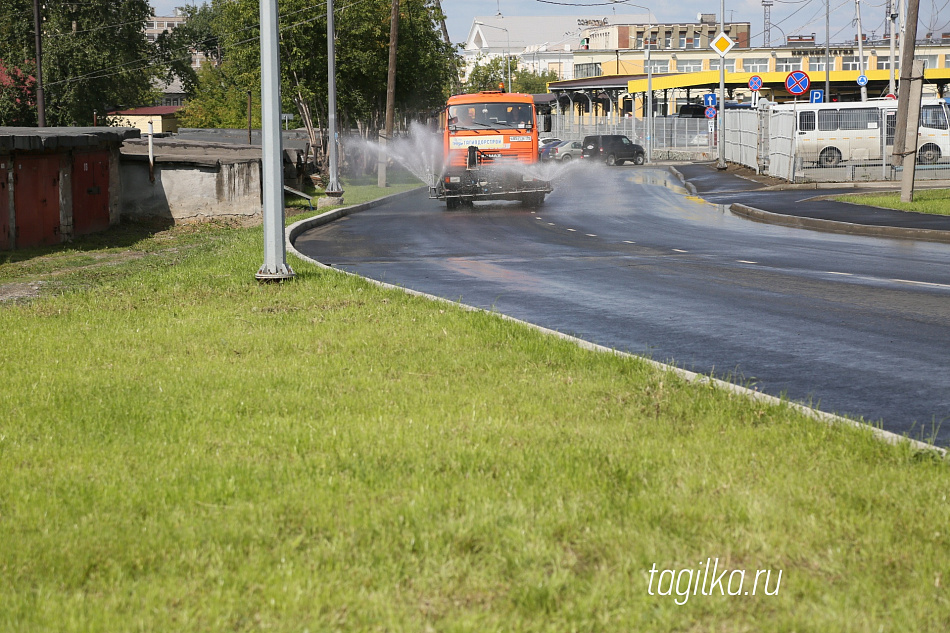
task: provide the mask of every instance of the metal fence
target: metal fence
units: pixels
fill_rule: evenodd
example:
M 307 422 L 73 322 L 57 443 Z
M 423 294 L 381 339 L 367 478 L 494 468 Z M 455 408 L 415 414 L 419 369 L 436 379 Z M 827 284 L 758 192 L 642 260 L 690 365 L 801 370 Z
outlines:
M 647 138 L 647 119 L 632 117 L 580 117 L 569 115 L 552 115 L 552 131 L 547 135 L 565 140 L 572 139 L 580 140 L 589 135 L 618 134 L 625 135 L 637 144 L 645 145 Z M 712 135 L 707 134 L 708 127 L 705 119 L 698 119 L 671 117 L 654 117 L 651 138 L 654 150 L 677 149 L 707 149 L 713 145 Z
M 811 108 L 806 103 L 791 109 L 766 107 L 758 110 L 724 110 L 723 152 L 725 160 L 792 182 L 820 181 L 841 182 L 901 179 L 901 166 L 893 163 L 893 141 L 896 124 L 896 102 L 841 103 L 839 107 Z M 664 151 L 670 157 L 687 159 L 699 152 L 715 152 L 716 134 L 711 132 L 708 119 L 669 117 L 654 117 L 649 135 L 647 119 L 635 117 L 581 117 L 571 114 L 552 115 L 552 137 L 581 140 L 587 135 L 622 134 L 644 147 L 651 140 L 655 158 Z M 921 111 L 920 141 L 916 179 L 950 179 L 950 110 L 946 104 L 925 102 Z

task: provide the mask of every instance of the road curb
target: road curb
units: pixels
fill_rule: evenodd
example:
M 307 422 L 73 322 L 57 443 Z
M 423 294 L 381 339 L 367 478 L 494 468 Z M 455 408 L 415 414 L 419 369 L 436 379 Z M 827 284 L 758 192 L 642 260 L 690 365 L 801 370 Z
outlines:
M 332 221 L 348 215 L 369 209 L 414 193 L 426 188 L 425 184 L 419 187 L 380 198 L 369 202 L 333 209 L 313 217 L 301 220 L 285 228 L 285 240 L 288 250 L 298 257 L 307 261 L 311 261 L 293 248 L 293 241 L 303 232 L 312 228 L 326 224 Z
M 766 223 L 827 232 L 877 237 L 920 240 L 933 242 L 950 243 L 950 231 L 902 227 L 859 224 L 815 218 L 787 215 L 763 210 L 740 203 L 732 203 L 729 208 L 733 214 L 755 221 Z
M 688 182 L 683 174 L 673 166 L 669 166 L 669 169 L 673 175 L 679 179 L 688 192 L 692 195 L 698 195 L 696 187 L 690 182 Z
M 942 457 L 947 458 L 947 450 L 921 441 L 909 438 L 848 418 L 832 414 L 719 379 L 686 370 L 637 355 L 593 343 L 573 336 L 500 313 L 365 277 L 326 265 L 297 251 L 292 241 L 307 229 L 326 224 L 344 216 L 371 208 L 413 193 L 420 189 L 414 189 L 358 205 L 332 210 L 314 217 L 302 220 L 285 229 L 287 248 L 295 257 L 321 268 L 360 278 L 383 289 L 394 290 L 473 312 L 480 312 L 494 315 L 504 320 L 523 325 L 536 331 L 570 342 L 583 349 L 642 361 L 654 368 L 671 373 L 691 383 L 702 385 L 707 384 L 756 401 L 778 406 L 787 406 L 815 420 L 829 424 L 841 424 L 870 432 L 875 438 L 892 445 L 908 444 L 915 449 L 935 452 Z M 682 178 L 678 171 L 671 168 L 678 177 Z

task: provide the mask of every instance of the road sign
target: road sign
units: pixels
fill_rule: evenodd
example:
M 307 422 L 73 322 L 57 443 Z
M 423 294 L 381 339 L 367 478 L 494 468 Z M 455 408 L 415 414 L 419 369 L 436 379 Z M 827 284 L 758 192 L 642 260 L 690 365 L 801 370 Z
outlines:
M 709 119 L 714 119 L 717 115 L 717 108 L 710 106 L 705 108 L 705 117 Z
M 805 94 L 808 90 L 810 84 L 810 80 L 806 72 L 798 70 L 800 71 L 793 71 L 788 74 L 785 81 L 786 91 L 795 96 L 799 96 Z
M 857 84 L 862 87 L 867 85 L 868 83 L 868 79 L 866 75 L 862 74 L 857 79 Z
M 824 90 L 810 90 L 810 103 L 824 103 Z
M 717 95 L 714 93 L 708 93 L 703 95 L 703 105 L 708 107 L 710 106 L 715 107 L 717 104 Z
M 727 35 L 721 32 L 715 39 L 710 42 L 710 47 L 717 51 L 722 58 L 735 46 L 735 42 Z
M 715 121 L 709 119 L 708 124 L 708 131 L 710 135 L 714 133 L 715 131 Z
M 894 100 L 898 99 L 896 95 L 892 93 L 888 93 L 885 97 L 885 98 Z
M 760 90 L 763 85 L 763 81 L 761 77 L 757 75 L 753 75 L 749 80 L 748 85 L 750 90 L 754 92 Z

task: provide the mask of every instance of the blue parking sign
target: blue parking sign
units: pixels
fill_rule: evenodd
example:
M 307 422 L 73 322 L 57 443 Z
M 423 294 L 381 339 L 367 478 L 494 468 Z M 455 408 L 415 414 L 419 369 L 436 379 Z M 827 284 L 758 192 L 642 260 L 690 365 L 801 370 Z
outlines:
M 810 90 L 810 103 L 824 103 L 824 90 L 816 90 Z
M 708 93 L 703 95 L 703 105 L 707 107 L 715 107 L 717 104 L 717 95 L 714 93 Z

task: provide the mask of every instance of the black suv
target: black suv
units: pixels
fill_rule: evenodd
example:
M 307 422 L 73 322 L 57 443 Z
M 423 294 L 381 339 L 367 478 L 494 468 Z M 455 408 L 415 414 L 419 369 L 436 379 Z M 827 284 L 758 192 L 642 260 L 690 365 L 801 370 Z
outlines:
M 584 159 L 602 160 L 609 166 L 621 165 L 628 160 L 639 166 L 644 163 L 645 152 L 643 147 L 634 143 L 624 135 L 593 135 L 584 137 L 582 154 Z

